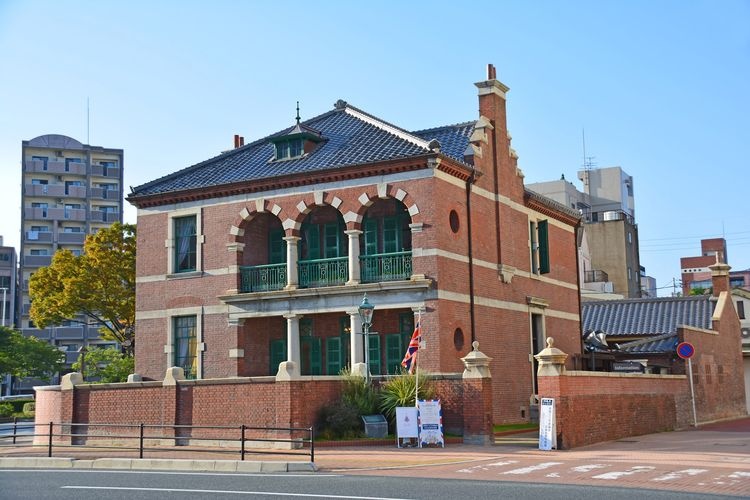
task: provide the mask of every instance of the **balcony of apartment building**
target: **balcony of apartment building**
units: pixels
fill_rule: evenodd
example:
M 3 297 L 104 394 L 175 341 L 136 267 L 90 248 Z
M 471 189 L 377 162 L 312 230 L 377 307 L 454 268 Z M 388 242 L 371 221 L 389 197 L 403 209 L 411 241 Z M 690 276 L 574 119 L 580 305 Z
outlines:
M 583 288 L 586 290 L 607 293 L 613 293 L 613 283 L 609 281 L 608 273 L 602 270 L 584 270 L 584 281 Z
M 118 211 L 112 210 L 103 210 L 92 210 L 90 213 L 90 221 L 95 222 L 100 222 L 111 223 L 118 222 L 120 219 L 120 215 Z
M 591 223 L 623 220 L 634 226 L 635 224 L 635 220 L 633 216 L 621 210 L 590 211 L 586 210 L 582 210 L 581 212 L 584 223 Z
M 115 161 L 96 161 L 96 160 L 92 162 L 90 172 L 92 176 L 113 178 L 117 180 L 120 176 L 120 169 Z
M 239 293 L 262 292 L 285 289 L 298 289 L 320 288 L 353 284 L 409 280 L 412 274 L 411 235 L 409 227 L 410 218 L 402 204 L 396 200 L 382 200 L 372 206 L 362 221 L 361 230 L 347 230 L 341 214 L 331 207 L 319 207 L 312 211 L 302 223 L 299 237 L 285 237 L 281 222 L 272 214 L 260 214 L 247 224 L 245 231 L 245 244 L 240 272 Z M 295 245 L 290 250 L 287 245 Z
M 87 195 L 87 188 L 83 185 L 82 181 L 59 181 L 59 183 L 39 183 L 33 182 L 24 186 L 24 192 L 27 197 L 50 197 L 64 199 L 76 198 L 85 199 Z
M 24 207 L 24 220 L 61 220 L 78 221 L 82 222 L 86 221 L 86 211 L 79 203 L 72 206 L 56 207 L 50 208 L 47 203 L 32 203 L 32 207 Z
M 23 256 L 23 267 L 48 267 L 51 263 L 52 257 L 51 255 L 37 254 Z
M 35 156 L 30 159 L 25 161 L 24 166 L 25 171 L 31 173 L 67 174 L 80 175 L 86 175 L 87 171 L 87 164 L 83 159 L 73 158 L 53 157 Z
M 103 187 L 91 187 L 90 190 L 90 198 L 97 200 L 107 200 L 120 201 L 121 193 L 119 189 L 110 187 L 105 188 Z
M 44 228 L 44 230 L 40 230 L 36 229 L 28 230 L 24 232 L 24 241 L 27 243 L 34 243 L 51 244 L 53 241 L 53 234 L 48 228 Z

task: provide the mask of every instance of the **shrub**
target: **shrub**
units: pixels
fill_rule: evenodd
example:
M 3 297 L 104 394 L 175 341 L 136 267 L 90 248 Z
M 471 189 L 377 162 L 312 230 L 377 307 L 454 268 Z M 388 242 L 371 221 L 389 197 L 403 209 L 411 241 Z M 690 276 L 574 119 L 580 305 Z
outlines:
M 0 403 L 0 417 L 9 417 L 13 415 L 14 411 L 13 405 L 9 403 Z
M 392 424 L 395 419 L 396 407 L 411 407 L 415 406 L 415 384 L 417 380 L 417 376 L 403 372 L 382 384 L 379 399 L 379 408 Z M 419 383 L 419 399 L 434 399 L 436 392 L 435 387 L 430 376 L 422 371 L 419 374 L 418 385 Z
M 372 385 L 368 385 L 365 379 L 360 376 L 353 375 L 347 370 L 343 370 L 341 374 L 343 378 L 343 384 L 341 398 L 342 402 L 357 409 L 359 416 L 372 414 L 376 412 L 378 396 Z
M 342 439 L 358 437 L 361 433 L 362 425 L 358 409 L 350 403 L 342 401 L 330 404 L 321 408 L 318 417 L 319 437 L 326 439 Z
M 35 415 L 35 402 L 28 402 L 23 405 L 23 412 L 24 416 L 31 417 Z

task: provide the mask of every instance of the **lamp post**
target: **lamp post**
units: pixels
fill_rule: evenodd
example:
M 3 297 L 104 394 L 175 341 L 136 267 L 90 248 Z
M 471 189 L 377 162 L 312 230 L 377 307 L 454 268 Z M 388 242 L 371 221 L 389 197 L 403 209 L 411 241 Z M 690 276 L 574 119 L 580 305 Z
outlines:
M 365 293 L 362 301 L 358 309 L 358 312 L 362 323 L 364 339 L 365 368 L 366 372 L 365 374 L 366 382 L 369 386 L 370 380 L 369 351 L 369 330 L 372 324 L 373 313 L 374 311 L 374 306 L 370 304 Z

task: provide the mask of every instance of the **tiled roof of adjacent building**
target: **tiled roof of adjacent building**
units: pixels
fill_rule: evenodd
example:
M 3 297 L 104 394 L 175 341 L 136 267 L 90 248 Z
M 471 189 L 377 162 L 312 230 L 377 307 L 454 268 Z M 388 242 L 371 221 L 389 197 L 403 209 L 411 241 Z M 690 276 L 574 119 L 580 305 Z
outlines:
M 678 342 L 678 337 L 676 333 L 661 335 L 647 339 L 643 339 L 618 345 L 619 351 L 630 354 L 655 354 L 674 353 Z
M 293 126 L 266 137 L 179 171 L 134 188 L 130 194 L 132 198 L 245 182 L 249 182 L 366 164 L 374 162 L 418 156 L 432 153 L 428 143 L 433 139 L 440 141 L 440 152 L 460 162 L 464 161 L 463 155 L 474 126 L 474 121 L 411 133 L 368 114 L 342 101 L 337 101 L 334 110 L 305 121 L 303 125 L 321 132 L 323 139 L 313 151 L 298 158 L 274 161 L 274 147 L 270 139 L 289 133 Z
M 676 333 L 678 326 L 688 326 L 704 329 L 711 329 L 712 324 L 711 319 L 715 305 L 711 296 L 692 296 L 688 297 L 637 299 L 629 299 L 609 301 L 591 301 L 582 303 L 582 321 L 584 331 L 597 330 L 605 332 L 609 336 L 646 336 Z

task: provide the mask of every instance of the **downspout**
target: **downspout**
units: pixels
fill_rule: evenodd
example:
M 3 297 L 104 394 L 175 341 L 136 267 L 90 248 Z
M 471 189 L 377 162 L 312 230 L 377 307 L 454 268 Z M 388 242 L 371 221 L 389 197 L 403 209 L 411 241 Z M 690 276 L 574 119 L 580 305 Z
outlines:
M 494 192 L 495 196 L 499 196 L 499 183 L 498 160 L 498 152 L 499 150 L 497 142 L 497 134 L 494 120 L 490 122 L 492 126 L 491 134 L 492 136 L 493 154 Z M 495 220 L 496 238 L 497 260 L 498 266 L 502 265 L 502 253 L 500 233 L 500 216 L 499 209 L 500 205 L 498 200 L 496 199 L 494 204 L 495 206 Z
M 473 271 L 472 230 L 471 207 L 471 187 L 475 179 L 475 170 L 473 166 L 470 174 L 466 182 L 466 197 L 467 217 L 468 239 L 468 255 L 469 281 L 470 315 L 470 322 L 471 340 L 472 344 L 476 340 L 475 325 L 475 312 L 474 283 Z
M 580 272 L 579 248 L 578 241 L 579 232 L 582 241 L 583 236 L 582 231 L 582 222 L 580 218 L 575 228 L 575 249 L 577 284 L 578 293 L 579 325 L 580 365 L 580 369 L 583 370 L 583 358 L 584 354 L 583 329 L 582 304 L 581 295 L 582 286 Z M 579 369 L 576 365 L 573 369 Z

